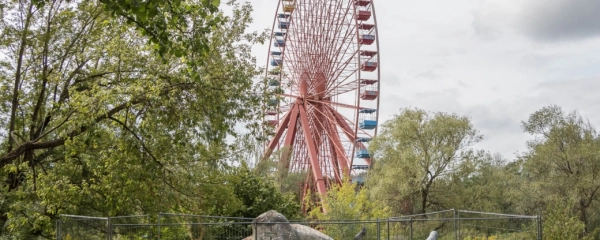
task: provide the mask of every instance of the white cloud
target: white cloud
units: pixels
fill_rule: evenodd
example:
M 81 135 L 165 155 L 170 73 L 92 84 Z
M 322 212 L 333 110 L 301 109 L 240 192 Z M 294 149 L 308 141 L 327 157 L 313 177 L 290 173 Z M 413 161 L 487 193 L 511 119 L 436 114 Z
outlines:
M 482 0 L 479 7 L 474 10 L 474 16 L 473 27 L 480 36 L 494 38 L 506 31 L 515 30 L 535 40 L 546 41 L 575 40 L 595 37 L 600 35 L 600 1 L 596 0 L 538 0 L 516 1 L 486 0 Z

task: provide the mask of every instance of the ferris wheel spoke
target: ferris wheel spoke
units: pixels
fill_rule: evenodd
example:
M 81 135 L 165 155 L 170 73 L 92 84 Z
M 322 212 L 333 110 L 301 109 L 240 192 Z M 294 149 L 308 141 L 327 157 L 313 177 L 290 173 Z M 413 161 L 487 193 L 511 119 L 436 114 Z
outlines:
M 292 153 L 292 160 L 290 163 L 290 171 L 294 172 L 301 173 L 307 170 L 305 167 L 306 152 L 306 146 L 304 140 L 303 142 L 304 136 L 304 134 L 301 128 L 299 122 L 297 126 L 297 132 L 296 136 L 294 140 L 294 145 Z
M 338 85 L 330 91 L 324 96 L 326 97 L 330 97 L 339 95 L 356 90 L 358 88 L 357 84 L 358 84 L 356 79 L 353 79 L 352 81 L 344 83 L 343 85 Z
M 340 89 L 337 88 L 340 86 L 348 85 L 356 82 L 356 79 L 354 75 L 357 71 L 357 69 L 355 69 L 347 73 L 343 74 L 345 72 L 340 72 L 335 76 L 330 79 L 338 79 L 335 81 L 331 81 L 325 92 L 325 95 L 328 96 L 339 95 L 335 93 L 334 92 Z M 356 89 L 356 87 L 353 89 L 352 90 Z
M 329 150 L 332 151 L 331 155 L 340 155 L 336 157 L 337 161 L 331 163 L 334 165 L 343 167 L 341 169 L 343 174 L 346 173 L 347 168 L 348 168 L 346 156 L 337 131 L 337 126 L 336 121 L 334 117 L 330 112 L 325 109 L 325 111 L 322 111 L 317 108 L 313 108 L 321 116 L 325 117 L 324 121 L 316 121 L 321 126 L 316 126 L 317 129 L 323 129 L 323 132 L 327 138 L 322 141 L 329 140 L 331 148 L 330 146 Z M 339 175 L 337 171 L 334 172 Z M 316 116 L 315 119 L 319 119 Z
M 349 124 L 346 118 L 334 109 L 332 107 L 331 111 L 336 117 L 337 122 L 342 128 L 348 130 L 344 132 L 350 133 L 352 132 Z M 357 143 L 356 144 L 356 148 L 357 147 L 360 149 L 366 149 L 364 143 L 360 142 L 356 142 L 356 141 L 356 137 L 357 136 L 348 134 L 348 138 L 352 139 L 352 141 Z M 369 158 L 364 158 L 365 161 L 370 167 L 371 163 L 371 159 Z
M 338 112 L 334 110 L 337 115 L 341 117 L 342 117 L 342 119 L 345 124 L 352 123 L 353 121 L 347 118 Z M 361 133 L 367 136 L 372 138 L 373 136 L 368 132 L 362 129 L 358 129 L 357 133 Z
M 319 109 L 320 107 L 319 105 L 315 106 L 309 105 L 311 107 L 307 110 L 309 122 L 311 124 L 311 128 L 315 140 L 315 144 L 320 147 L 317 150 L 319 154 L 319 159 L 322 159 L 320 168 L 325 175 L 329 177 L 334 177 L 338 181 L 340 180 L 341 174 L 338 170 L 337 163 L 335 159 L 333 158 L 335 155 L 334 147 L 329 144 L 331 137 L 328 133 L 327 130 L 329 126 L 327 116 Z
M 333 177 L 337 183 L 341 183 L 341 178 L 343 175 L 343 170 L 348 168 L 346 166 L 343 167 L 338 164 L 338 160 L 336 152 L 340 152 L 343 153 L 343 150 L 338 148 L 340 147 L 332 144 L 333 140 L 333 136 L 329 132 L 330 122 L 326 120 L 324 121 L 320 121 L 316 118 L 313 118 L 314 120 L 315 129 L 320 129 L 315 133 L 319 142 L 315 142 L 319 147 L 318 151 L 321 164 L 321 168 L 323 173 L 328 177 Z M 312 115 L 317 115 L 313 113 Z
M 347 50 L 352 44 L 343 44 L 348 42 L 348 36 L 351 36 L 353 31 L 351 28 L 354 27 L 349 22 L 345 22 L 345 18 L 339 16 L 346 16 L 350 9 L 349 7 L 345 8 L 341 7 L 342 2 L 341 1 L 337 3 L 341 6 L 335 9 L 344 12 L 339 14 L 333 14 L 333 16 L 341 17 L 338 19 L 333 19 L 332 22 L 337 22 L 339 23 L 334 25 L 335 27 L 333 31 L 329 31 L 328 38 L 326 39 L 330 40 L 332 46 L 339 45 L 338 48 L 334 47 L 327 49 L 327 55 L 329 59 L 330 66 L 327 66 L 327 70 L 338 69 L 335 64 L 342 62 L 340 58 L 344 56 L 340 51 L 345 45 Z M 337 36 L 341 33 L 344 35 L 341 40 L 341 42 Z M 331 73 L 327 71 L 328 75 L 327 78 L 331 79 Z M 350 27 L 345 29 L 345 34 L 343 34 L 344 26 L 348 26 Z
M 334 147 L 335 152 L 337 161 L 339 166 L 341 166 L 342 173 L 344 177 L 349 176 L 350 172 L 349 171 L 349 167 L 351 167 L 348 163 L 350 162 L 347 158 L 344 147 L 342 145 L 338 132 L 337 128 L 338 126 L 334 120 L 335 118 L 330 111 L 327 111 L 328 118 L 333 119 L 334 121 L 328 121 L 329 125 L 328 129 L 331 143 Z
M 329 110 L 334 117 L 336 124 L 341 127 L 342 131 L 345 133 L 349 140 L 353 143 L 356 141 L 356 137 L 354 136 L 354 132 L 343 116 L 341 114 L 331 107 L 329 107 Z
M 341 45 L 335 55 L 338 56 L 334 62 L 338 64 L 332 66 L 332 70 L 328 78 L 333 80 L 329 83 L 328 88 L 330 88 L 336 82 L 335 80 L 340 78 L 344 72 L 348 72 L 346 74 L 347 76 L 351 75 L 358 70 L 358 66 L 353 66 L 353 68 L 348 68 L 348 67 L 354 59 L 357 54 L 357 49 L 351 49 L 352 45 L 348 44 L 346 45 Z M 344 41 L 350 40 L 354 33 L 352 31 L 348 31 Z
M 361 109 L 360 107 L 353 105 L 336 102 L 326 101 L 320 100 L 308 99 L 305 101 L 315 103 L 320 103 L 327 104 L 332 106 L 343 107 L 349 109 Z
M 337 10 L 341 9 L 332 3 L 334 2 L 321 0 L 316 4 L 312 4 L 317 13 L 312 16 L 308 16 L 312 18 L 313 25 L 318 25 L 319 27 L 310 28 L 314 31 L 313 37 L 315 37 L 316 43 L 311 46 L 311 52 L 318 54 L 312 56 L 317 56 L 316 61 L 311 61 L 312 67 L 316 69 L 319 72 L 326 72 L 329 68 L 328 64 L 332 64 L 329 59 L 331 48 L 324 48 L 321 46 L 328 46 L 327 41 L 336 35 L 335 30 L 340 24 L 334 19 L 338 15 Z M 331 26 L 328 29 L 327 26 Z
M 353 58 L 346 53 L 352 44 L 343 44 L 349 42 L 349 38 L 353 35 L 355 26 L 350 24 L 350 21 L 343 18 L 350 12 L 350 7 L 342 8 L 341 6 L 342 2 L 333 3 L 324 1 L 313 2 L 309 5 L 315 8 L 304 11 L 305 4 L 300 4 L 298 7 L 299 12 L 308 14 L 297 14 L 291 21 L 292 26 L 298 25 L 298 27 L 292 27 L 286 36 L 288 44 L 294 49 L 289 54 L 300 56 L 308 57 L 309 61 L 293 61 L 286 60 L 292 69 L 300 69 L 300 71 L 311 71 L 313 76 L 319 72 L 326 74 L 324 80 L 329 79 L 333 76 L 338 76 L 344 71 L 339 71 Z M 292 74 L 298 79 L 303 72 L 296 72 Z M 328 24 L 334 27 L 327 28 L 314 26 L 328 26 Z M 343 35 L 341 41 L 335 36 Z M 346 29 L 345 33 L 340 34 L 343 29 Z M 330 80 L 325 85 L 331 85 Z M 312 38 L 313 41 L 306 40 Z M 323 49 L 323 45 L 328 47 Z M 316 94 L 322 93 L 322 90 Z M 344 54 L 340 53 L 344 50 Z M 309 42 L 310 45 L 305 45 Z

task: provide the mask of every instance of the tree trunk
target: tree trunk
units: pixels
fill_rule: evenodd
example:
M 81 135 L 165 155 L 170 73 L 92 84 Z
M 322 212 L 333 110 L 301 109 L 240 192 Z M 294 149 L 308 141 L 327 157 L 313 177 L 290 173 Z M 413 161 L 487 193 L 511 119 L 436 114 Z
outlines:
M 426 213 L 426 209 L 428 196 L 428 189 L 422 189 L 421 192 L 422 201 L 421 202 L 421 213 Z
M 582 221 L 584 224 L 584 233 L 587 233 L 588 229 L 587 211 L 587 207 L 585 203 L 585 200 L 581 199 L 579 203 L 580 217 L 579 215 L 580 221 Z
M 33 6 L 34 6 L 33 1 L 31 1 L 28 9 L 20 45 L 19 47 L 17 65 L 16 69 L 12 100 L 11 103 L 11 113 L 9 122 L 8 141 L 8 148 L 7 152 L 13 151 L 12 150 L 14 142 L 13 133 L 15 129 L 16 119 L 16 112 L 19 103 L 18 99 L 19 95 L 19 87 L 21 83 L 21 74 L 22 69 L 23 57 L 27 43 L 27 34 L 31 22 Z

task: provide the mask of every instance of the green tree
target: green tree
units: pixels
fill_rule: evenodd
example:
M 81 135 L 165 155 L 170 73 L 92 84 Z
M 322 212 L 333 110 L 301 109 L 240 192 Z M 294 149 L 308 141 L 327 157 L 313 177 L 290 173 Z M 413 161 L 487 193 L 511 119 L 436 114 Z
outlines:
M 370 171 L 367 186 L 374 199 L 382 199 L 392 210 L 393 214 L 401 214 L 424 213 L 431 210 L 451 208 L 443 198 L 438 197 L 442 191 L 443 181 L 449 180 L 460 167 L 462 162 L 471 160 L 476 154 L 469 148 L 482 138 L 473 127 L 468 118 L 440 112 L 432 113 L 417 109 L 406 109 L 383 124 L 381 133 L 373 140 L 370 149 L 373 155 L 374 163 Z
M 40 5 L 38 1 L 8 1 L 2 7 L 0 50 L 7 55 L 0 60 L 0 192 L 0 234 L 29 239 L 42 236 L 52 238 L 54 220 L 61 213 L 107 216 L 174 211 L 182 211 L 206 214 L 216 211 L 231 213 L 239 207 L 232 188 L 227 186 L 227 164 L 223 161 L 236 149 L 225 142 L 227 136 L 235 136 L 234 125 L 241 122 L 257 128 L 262 96 L 252 80 L 260 73 L 250 55 L 250 45 L 264 40 L 262 34 L 245 32 L 252 10 L 249 4 L 230 3 L 233 8 L 232 16 L 224 16 L 221 24 L 212 25 L 210 34 L 194 31 L 204 25 L 203 14 L 192 17 L 186 36 L 190 43 L 201 42 L 208 48 L 187 48 L 185 56 L 178 54 L 156 55 L 152 45 L 145 44 L 150 40 L 120 18 L 111 17 L 97 1 L 72 1 L 49 0 Z
M 237 211 L 233 212 L 233 216 L 249 218 L 254 218 L 265 212 L 272 210 L 278 211 L 289 219 L 298 219 L 301 213 L 300 208 L 300 201 L 292 194 L 284 194 L 279 191 L 274 183 L 269 179 L 256 173 L 243 164 L 240 168 L 236 170 L 232 176 L 234 178 L 233 183 L 234 194 L 236 198 L 241 200 L 242 205 Z
M 439 191 L 433 198 L 433 202 L 444 202 L 446 210 L 450 208 L 502 213 L 515 213 L 515 201 L 521 201 L 521 199 L 517 199 L 515 195 L 521 180 L 508 170 L 506 161 L 498 154 L 494 155 L 481 151 L 476 154 L 464 159 L 455 170 L 451 173 L 449 177 L 438 182 L 439 189 L 446 189 L 443 191 Z
M 585 225 L 579 220 L 577 216 L 574 216 L 569 209 L 571 204 L 560 203 L 559 201 L 549 205 L 544 213 L 544 219 L 543 224 L 544 234 L 543 236 L 545 240 L 575 240 L 580 239 L 580 237 L 584 232 Z
M 154 50 L 162 56 L 169 55 L 182 56 L 190 51 L 204 54 L 208 54 L 209 50 L 210 33 L 217 27 L 227 20 L 219 10 L 220 0 L 97 0 L 97 3 L 102 3 L 104 10 L 113 16 L 120 17 L 136 29 L 147 38 L 148 44 L 152 46 Z M 33 0 L 31 1 L 36 7 L 41 8 L 48 4 L 56 4 L 55 0 Z M 66 2 L 82 2 L 80 1 L 66 0 Z M 194 62 L 187 62 L 193 67 Z
M 322 221 L 359 220 L 375 220 L 379 218 L 386 218 L 390 216 L 390 211 L 385 205 L 375 199 L 368 196 L 367 191 L 363 188 L 358 188 L 356 183 L 345 182 L 341 185 L 336 185 L 328 191 L 324 199 L 324 205 L 311 207 L 312 211 L 308 213 L 308 218 L 317 222 Z M 324 233 L 335 239 L 353 239 L 356 234 L 360 232 L 363 225 L 367 228 L 367 232 L 370 238 L 374 237 L 376 232 L 377 227 L 376 223 L 365 223 L 367 224 L 324 224 L 318 228 L 322 228 Z M 310 204 L 310 196 L 307 196 L 305 200 Z
M 542 200 L 546 203 L 553 199 L 566 199 L 573 203 L 570 209 L 586 227 L 587 232 L 599 226 L 599 217 L 597 213 L 600 199 L 600 157 L 600 140 L 594 127 L 583 119 L 577 112 L 565 113 L 559 106 L 547 106 L 530 115 L 528 121 L 522 123 L 524 131 L 537 137 L 528 143 L 528 152 L 521 156 L 524 163 L 524 172 L 528 176 L 538 195 L 545 196 Z M 537 205 L 543 208 L 545 205 Z

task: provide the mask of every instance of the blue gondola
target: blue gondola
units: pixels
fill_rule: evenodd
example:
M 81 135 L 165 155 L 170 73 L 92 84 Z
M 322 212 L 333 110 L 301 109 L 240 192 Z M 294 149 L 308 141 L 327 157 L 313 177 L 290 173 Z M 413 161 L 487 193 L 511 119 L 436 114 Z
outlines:
M 271 51 L 271 55 L 274 56 L 280 56 L 281 54 L 281 52 L 277 51 Z
M 274 35 L 280 37 L 282 37 L 286 35 L 286 33 L 284 32 L 275 32 Z
M 360 113 L 373 113 L 377 111 L 376 109 L 362 108 L 364 109 L 360 109 L 359 112 Z
M 356 152 L 356 157 L 359 158 L 369 158 L 370 156 L 369 151 L 365 149 L 361 149 Z
M 368 142 L 372 140 L 373 139 L 369 138 L 361 137 L 362 138 L 358 138 L 357 137 L 356 142 Z
M 363 120 L 359 122 L 359 127 L 362 129 L 373 129 L 377 127 L 377 121 L 373 120 Z
M 289 25 L 289 23 L 287 22 L 279 22 L 278 27 L 281 29 L 288 29 Z
M 274 59 L 272 60 L 271 61 L 271 66 L 280 66 L 282 64 L 283 60 L 279 59 Z
M 367 40 L 375 40 L 376 36 L 375 38 L 375 35 L 362 35 L 362 39 Z
M 285 41 L 280 39 L 277 39 L 274 44 L 275 47 L 285 47 Z
M 353 165 L 352 168 L 354 170 L 365 170 L 369 169 L 369 166 L 367 165 Z
M 289 14 L 283 13 L 279 13 L 278 16 L 280 18 L 287 18 L 291 15 Z

